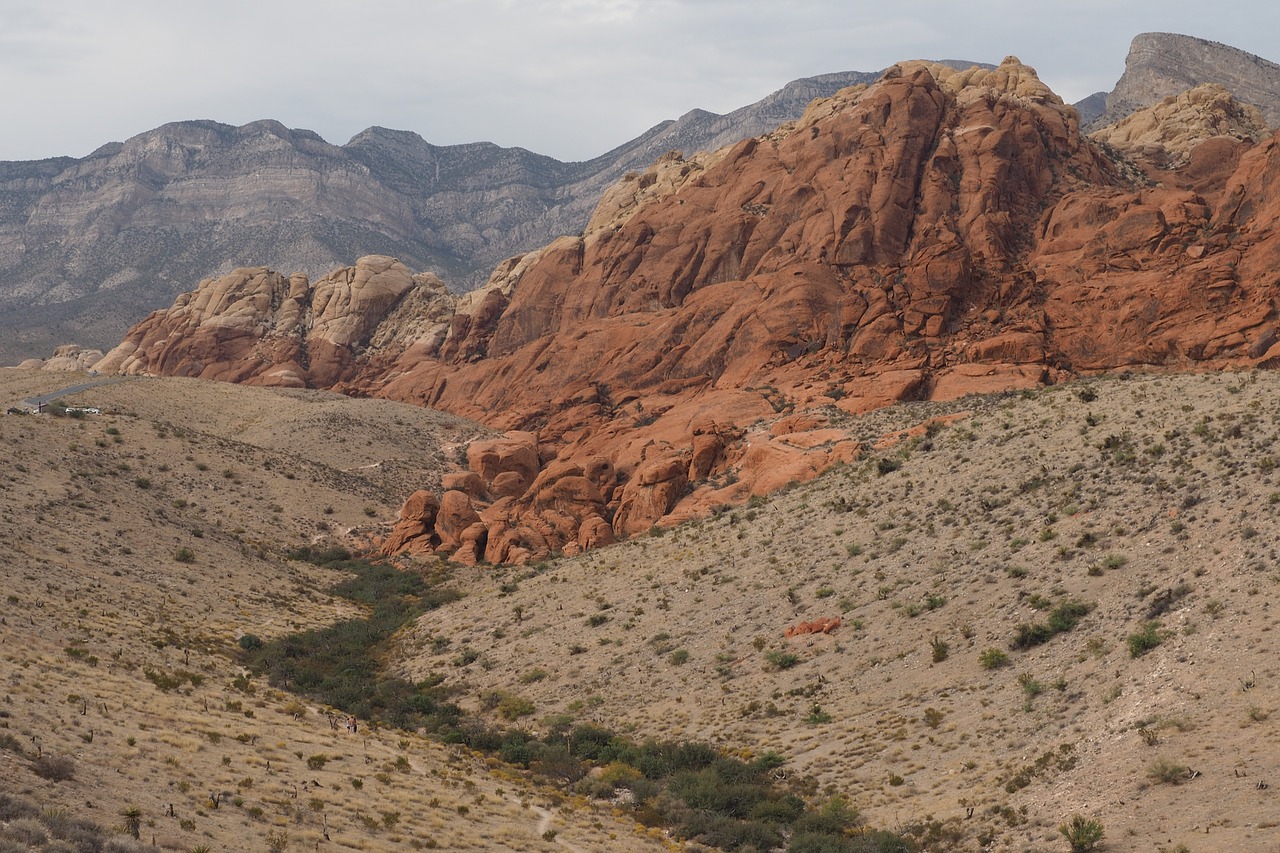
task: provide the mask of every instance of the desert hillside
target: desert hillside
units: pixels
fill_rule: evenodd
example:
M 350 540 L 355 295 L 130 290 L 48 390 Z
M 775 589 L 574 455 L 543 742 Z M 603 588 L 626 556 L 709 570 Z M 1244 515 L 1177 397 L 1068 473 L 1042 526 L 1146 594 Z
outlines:
M 359 616 L 359 608 L 329 591 L 344 575 L 283 557 L 285 548 L 313 542 L 360 540 L 394 513 L 410 485 L 439 478 L 458 444 L 486 431 L 480 426 L 419 408 L 316 392 L 279 392 L 184 380 L 132 380 L 67 397 L 66 403 L 103 408 L 103 414 L 80 417 L 1 416 L 0 439 L 8 449 L 0 490 L 0 540 L 5 543 L 0 602 L 0 845 L 6 850 L 379 850 L 432 848 L 477 850 L 664 849 L 658 841 L 602 808 L 569 801 L 471 755 L 406 732 L 362 726 L 351 735 L 335 712 L 273 689 L 235 663 L 242 636 L 267 639 Z M 62 375 L 0 370 L 0 398 L 8 405 L 71 383 Z M 126 834 L 132 821 L 141 843 Z
M 820 787 L 847 794 L 871 823 L 935 839 L 935 850 L 1066 850 L 1057 828 L 1076 813 L 1101 821 L 1111 850 L 1269 850 L 1280 756 L 1276 619 L 1269 599 L 1276 586 L 1280 376 L 1249 371 L 1175 376 L 1124 376 L 938 404 L 908 404 L 832 421 L 870 450 L 863 459 L 764 500 L 581 556 L 515 568 L 478 567 L 457 572 L 466 598 L 422 621 L 400 644 L 401 667 L 417 679 L 435 672 L 478 698 L 495 689 L 514 692 L 537 707 L 531 721 L 569 712 L 640 735 L 706 738 L 731 749 L 781 752 L 793 774 L 813 773 Z M 784 636 L 788 628 L 840 619 L 831 632 Z
M 1264 370 L 1190 375 L 1120 375 L 1042 389 L 828 416 L 866 455 L 812 481 L 690 523 L 577 556 L 515 566 L 450 566 L 448 583 L 463 593 L 399 635 L 386 664 L 415 681 L 440 682 L 477 716 L 535 732 L 570 721 L 606 726 L 636 738 L 704 739 L 745 758 L 776 753 L 786 761 L 778 777 L 817 797 L 845 796 L 870 826 L 891 828 L 930 850 L 1066 850 L 1057 827 L 1077 814 L 1105 826 L 1108 850 L 1259 849 L 1270 830 L 1276 758 L 1276 649 L 1268 593 L 1275 582 L 1277 376 Z M 84 418 L 10 415 L 0 420 L 14 462 L 3 485 L 5 691 L 0 733 L 5 795 L 61 814 L 119 836 L 137 810 L 142 838 L 169 849 L 249 849 L 274 844 L 362 849 L 658 849 L 664 837 L 585 782 L 571 798 L 535 787 L 525 772 L 402 732 L 367 726 L 352 738 L 329 709 L 245 677 L 235 658 L 245 634 L 269 639 L 359 614 L 330 590 L 340 574 L 282 557 L 287 546 L 384 534 L 403 495 L 386 462 L 411 439 L 422 479 L 441 476 L 456 445 L 482 428 L 401 404 L 192 381 L 133 379 L 85 392 L 73 401 L 107 408 Z M 5 371 L 5 396 L 15 400 L 58 387 L 50 373 Z M 24 833 L 55 825 L 5 802 Z M 438 571 L 435 558 L 400 558 L 412 572 Z

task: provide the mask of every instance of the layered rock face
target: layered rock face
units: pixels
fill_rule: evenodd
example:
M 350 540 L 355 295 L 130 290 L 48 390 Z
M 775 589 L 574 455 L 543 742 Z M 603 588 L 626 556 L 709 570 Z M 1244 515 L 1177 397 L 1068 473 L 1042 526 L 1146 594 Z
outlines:
M 1253 114 L 1216 92 L 1194 93 L 1132 123 L 1153 129 L 1114 139 L 1143 157 L 1131 160 L 1082 136 L 1075 113 L 1012 57 L 994 69 L 957 70 L 921 62 L 898 65 L 872 86 L 856 86 L 814 103 L 798 121 L 709 155 L 666 157 L 607 192 L 585 231 L 498 266 L 487 286 L 433 315 L 414 307 L 432 288 L 384 258 L 338 273 L 341 282 L 376 281 L 384 299 L 345 298 L 349 313 L 377 304 L 385 319 L 350 320 L 351 332 L 312 341 L 317 325 L 277 319 L 323 315 L 313 294 L 291 308 L 293 286 L 264 271 L 244 272 L 240 301 L 218 296 L 215 281 L 137 327 L 104 365 L 260 381 L 289 380 L 436 406 L 510 432 L 504 439 L 476 444 L 442 496 L 417 496 L 407 504 L 387 552 L 450 553 L 458 560 L 518 561 L 601 544 L 806 479 L 835 463 L 856 459 L 861 449 L 831 418 L 896 402 L 1029 387 L 1079 373 L 1134 367 L 1168 369 L 1269 365 L 1276 360 L 1280 240 L 1271 229 L 1280 197 L 1280 139 L 1255 137 Z M 205 337 L 188 331 L 198 313 Z
M 1116 123 L 1136 111 L 1206 83 L 1222 85 L 1242 102 L 1259 107 L 1269 128 L 1280 128 L 1280 65 L 1230 46 L 1189 36 L 1169 33 L 1142 33 L 1133 39 L 1122 76 L 1106 99 L 1106 109 L 1088 125 L 1091 130 Z

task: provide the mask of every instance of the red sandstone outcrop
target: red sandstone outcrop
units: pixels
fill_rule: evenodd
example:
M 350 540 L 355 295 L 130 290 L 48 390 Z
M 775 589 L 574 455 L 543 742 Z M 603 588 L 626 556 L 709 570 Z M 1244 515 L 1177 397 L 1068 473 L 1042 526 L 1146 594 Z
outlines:
M 829 618 L 824 617 L 816 620 L 798 623 L 785 629 L 783 636 L 787 638 L 817 633 L 828 634 L 842 625 L 841 617 Z
M 1130 367 L 1175 369 L 1272 364 L 1280 360 L 1276 297 L 1280 239 L 1270 226 L 1280 211 L 1280 138 L 1255 139 L 1246 122 L 1221 123 L 1232 105 L 1206 89 L 1153 112 L 1156 135 L 1123 130 L 1146 158 L 1137 163 L 1080 135 L 1076 114 L 1014 58 L 995 69 L 958 71 L 925 63 L 903 63 L 878 81 L 814 103 L 799 121 L 710 155 L 668 156 L 609 192 L 585 233 L 500 265 L 488 285 L 460 302 L 386 258 L 365 259 L 316 285 L 254 269 L 208 283 L 142 323 L 99 367 L 278 384 L 312 384 L 440 407 L 509 432 L 468 449 L 470 476 L 450 481 L 450 519 L 442 530 L 422 497 L 413 496 L 384 550 L 429 553 L 452 548 L 460 560 L 519 561 L 600 544 L 799 481 L 858 456 L 861 446 L 821 414 L 833 407 L 853 414 L 896 402 L 1031 387 L 1074 374 Z
M 367 256 L 351 267 L 335 270 L 312 285 L 304 275 L 286 277 L 265 268 L 242 269 L 202 283 L 196 291 L 180 296 L 171 308 L 155 312 L 131 329 L 126 339 L 93 366 L 102 373 L 175 375 L 281 387 L 333 387 L 363 368 L 359 361 L 362 351 L 373 344 L 403 352 L 417 345 L 438 348 L 451 318 L 455 300 L 437 277 L 427 274 L 415 275 L 391 257 Z
M 434 552 L 438 540 L 433 540 L 436 520 L 440 507 L 440 500 L 430 491 L 420 490 L 413 493 L 407 500 L 400 512 L 399 519 L 390 534 L 384 541 L 382 548 L 385 554 L 428 554 Z

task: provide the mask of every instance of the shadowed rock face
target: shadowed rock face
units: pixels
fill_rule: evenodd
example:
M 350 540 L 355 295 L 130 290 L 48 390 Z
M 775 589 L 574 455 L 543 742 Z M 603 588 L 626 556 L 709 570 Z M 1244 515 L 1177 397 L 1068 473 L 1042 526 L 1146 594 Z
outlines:
M 418 552 L 453 549 L 465 559 L 523 560 L 556 550 L 575 551 L 764 493 L 858 456 L 860 447 L 827 421 L 836 408 L 856 413 L 894 402 L 1030 387 L 1074 374 L 1127 368 L 1184 369 L 1269 365 L 1278 358 L 1276 301 L 1280 240 L 1270 228 L 1280 196 L 1280 139 L 1221 134 L 1219 121 L 1189 122 L 1182 111 L 1155 113 L 1155 140 L 1177 140 L 1178 156 L 1131 161 L 1084 138 L 1075 115 L 1027 67 L 1011 57 L 997 68 L 961 71 L 924 63 L 902 63 L 873 85 L 845 89 L 773 133 L 695 158 L 667 157 L 607 192 L 585 232 L 499 266 L 486 287 L 457 300 L 387 258 L 367 259 L 313 287 L 259 270 L 212 282 L 137 326 L 102 366 L 268 383 L 291 381 L 436 406 L 512 433 L 471 449 L 468 475 L 454 478 L 444 515 L 422 499 L 409 508 L 395 547 Z M 1186 100 L 1197 116 L 1217 115 L 1205 105 L 1235 109 L 1212 92 Z M 1182 116 L 1178 133 L 1159 132 L 1159 116 Z

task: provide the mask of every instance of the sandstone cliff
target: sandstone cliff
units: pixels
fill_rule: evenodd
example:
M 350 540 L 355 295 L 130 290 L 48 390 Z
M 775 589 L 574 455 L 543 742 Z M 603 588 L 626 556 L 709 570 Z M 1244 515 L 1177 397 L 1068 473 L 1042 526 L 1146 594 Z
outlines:
M 993 70 L 903 62 L 871 86 L 855 86 L 814 102 L 802 117 L 770 133 L 697 157 L 667 156 L 607 192 L 584 232 L 498 266 L 487 286 L 454 303 L 439 284 L 385 258 L 367 259 L 315 286 L 254 269 L 211 282 L 136 327 L 100 367 L 273 383 L 285 381 L 427 404 L 478 420 L 509 434 L 471 446 L 466 471 L 407 503 L 388 550 L 452 553 L 459 560 L 515 561 L 602 544 L 808 478 L 863 451 L 832 419 L 895 402 L 1031 387 L 1075 374 L 1128 368 L 1171 369 L 1269 365 L 1278 359 L 1276 299 L 1280 241 L 1270 228 L 1280 191 L 1280 139 L 1254 141 L 1250 113 L 1216 90 L 1197 91 L 1134 118 L 1131 138 L 1146 158 L 1134 161 L 1081 135 L 1077 114 L 1012 57 Z
M 336 269 L 313 284 L 302 273 L 287 277 L 263 267 L 242 269 L 202 283 L 196 291 L 180 296 L 171 308 L 151 314 L 131 330 L 127 339 L 92 366 L 97 372 L 128 374 L 159 372 L 164 374 L 276 387 L 330 387 L 347 378 L 366 349 L 373 345 L 400 351 L 423 342 L 437 348 L 453 316 L 456 300 L 437 277 L 428 273 L 414 275 L 400 262 L 384 256 L 367 256 L 348 268 Z

